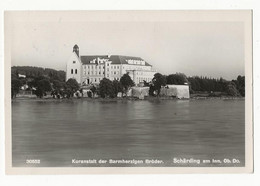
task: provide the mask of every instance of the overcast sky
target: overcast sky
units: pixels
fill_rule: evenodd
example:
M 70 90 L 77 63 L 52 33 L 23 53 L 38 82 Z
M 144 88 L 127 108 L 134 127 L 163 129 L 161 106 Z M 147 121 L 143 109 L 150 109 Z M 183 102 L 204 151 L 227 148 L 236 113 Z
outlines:
M 31 66 L 46 67 L 61 70 L 65 70 L 67 61 L 72 53 L 72 48 L 76 43 L 79 47 L 80 55 L 94 55 L 98 54 L 103 55 L 120 55 L 137 56 L 142 58 L 149 63 L 159 72 L 163 74 L 169 74 L 179 72 L 185 73 L 188 76 L 199 75 L 213 77 L 222 77 L 228 80 L 234 79 L 239 75 L 244 75 L 244 26 L 242 22 L 164 22 L 160 21 L 154 22 L 141 22 L 137 21 L 133 22 L 94 22 L 74 21 L 39 21 L 27 21 L 26 20 L 15 22 L 12 29 L 12 45 L 11 50 L 12 62 L 12 66 Z

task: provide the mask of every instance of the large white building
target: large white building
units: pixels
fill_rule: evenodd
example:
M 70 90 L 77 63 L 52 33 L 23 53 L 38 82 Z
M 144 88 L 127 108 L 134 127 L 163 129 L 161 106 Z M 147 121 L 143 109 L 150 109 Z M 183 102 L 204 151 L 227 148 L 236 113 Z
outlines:
M 104 55 L 82 56 L 79 55 L 79 48 L 76 44 L 73 48 L 73 52 L 67 63 L 66 72 L 66 80 L 72 78 L 76 79 L 78 83 L 83 84 L 99 83 L 104 77 L 111 80 L 119 80 L 124 74 L 129 73 L 129 74 L 133 81 L 137 84 L 144 81 L 149 82 L 152 80 L 156 71 L 152 69 L 152 66 L 145 61 L 141 57 L 136 57 L 116 55 L 110 55 L 112 56 Z

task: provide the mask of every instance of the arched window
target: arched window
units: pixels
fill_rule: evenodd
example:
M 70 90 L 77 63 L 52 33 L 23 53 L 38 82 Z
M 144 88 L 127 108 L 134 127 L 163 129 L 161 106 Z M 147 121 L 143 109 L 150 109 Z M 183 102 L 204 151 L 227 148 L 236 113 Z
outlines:
M 71 69 L 71 74 L 73 74 L 73 69 Z
M 75 74 L 77 74 L 77 69 L 75 69 Z

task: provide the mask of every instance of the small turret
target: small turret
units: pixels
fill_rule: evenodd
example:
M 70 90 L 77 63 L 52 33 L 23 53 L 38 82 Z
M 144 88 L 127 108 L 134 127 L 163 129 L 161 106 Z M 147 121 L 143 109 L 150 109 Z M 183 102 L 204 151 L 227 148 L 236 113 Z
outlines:
M 73 48 L 73 52 L 75 52 L 79 58 L 79 48 L 77 44 L 75 44 Z

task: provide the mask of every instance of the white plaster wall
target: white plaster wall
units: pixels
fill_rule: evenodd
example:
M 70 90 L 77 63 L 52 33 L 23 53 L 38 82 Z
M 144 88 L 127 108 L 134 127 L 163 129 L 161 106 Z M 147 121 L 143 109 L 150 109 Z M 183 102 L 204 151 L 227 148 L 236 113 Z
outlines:
M 180 98 L 190 98 L 189 87 L 188 85 L 166 85 L 171 89 L 175 89 L 176 87 L 177 91 L 177 97 Z
M 76 79 L 78 83 L 81 83 L 81 74 L 82 68 L 81 70 L 82 66 L 81 63 L 78 57 L 74 51 L 67 62 L 66 73 L 66 81 L 71 78 Z M 71 73 L 71 69 L 73 69 L 73 74 Z M 75 70 L 77 69 L 77 74 L 75 74 Z M 75 63 L 72 62 L 75 61 Z

